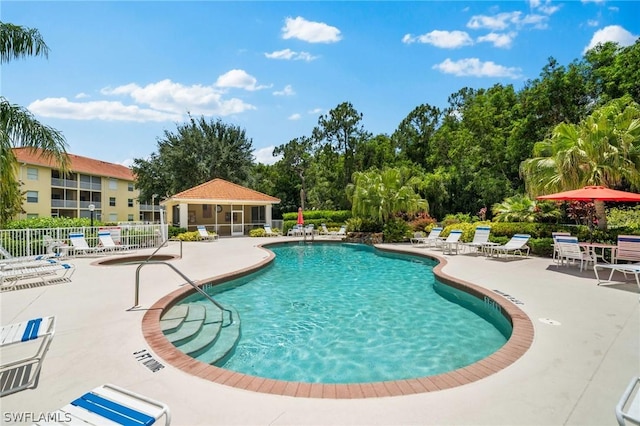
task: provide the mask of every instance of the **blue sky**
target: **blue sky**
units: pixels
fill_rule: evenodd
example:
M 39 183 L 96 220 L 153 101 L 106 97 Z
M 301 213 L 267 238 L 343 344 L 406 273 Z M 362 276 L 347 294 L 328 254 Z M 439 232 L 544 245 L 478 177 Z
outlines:
M 613 41 L 630 46 L 640 35 L 640 1 L 414 1 L 293 2 L 141 1 L 1 1 L 1 21 L 38 29 L 50 48 L 49 57 L 13 61 L 3 66 L 0 91 L 9 101 L 28 108 L 42 122 L 63 132 L 72 153 L 126 165 L 157 151 L 157 140 L 185 121 L 187 112 L 240 126 L 252 140 L 258 162 L 273 163 L 272 148 L 301 136 L 310 136 L 319 116 L 346 101 L 364 115 L 363 125 L 369 132 L 391 134 L 402 120 L 420 103 L 444 108 L 450 95 L 464 87 L 487 88 L 497 83 L 511 84 L 519 91 L 527 80 L 537 78 L 550 56 L 564 65 L 581 58 L 585 50 L 598 42 Z

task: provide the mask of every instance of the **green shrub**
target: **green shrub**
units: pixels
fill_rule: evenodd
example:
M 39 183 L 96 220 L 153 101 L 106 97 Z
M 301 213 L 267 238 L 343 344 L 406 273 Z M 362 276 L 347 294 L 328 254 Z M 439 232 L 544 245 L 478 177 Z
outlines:
M 78 218 L 56 217 L 39 217 L 37 218 L 23 219 L 10 222 L 6 225 L 5 229 L 26 229 L 55 228 L 86 227 L 88 227 L 92 224 L 90 218 Z M 104 226 L 105 224 L 99 220 L 94 220 L 94 226 Z
M 408 223 L 411 230 L 415 232 L 420 231 L 424 231 L 429 225 L 433 226 L 436 222 L 436 220 L 427 214 L 420 214 Z
M 393 218 L 384 225 L 383 230 L 383 241 L 388 243 L 399 242 L 405 241 L 407 237 L 411 237 L 411 229 L 408 223 L 401 219 L 397 218 Z
M 261 228 L 255 228 L 250 230 L 249 232 L 249 236 L 252 237 L 266 237 L 266 233 L 265 229 L 260 227 Z M 274 232 L 276 231 L 274 230 L 273 230 Z
M 179 234 L 187 232 L 187 229 L 181 227 L 177 227 L 173 226 L 170 225 L 168 228 L 168 236 L 171 240 L 171 238 L 176 238 Z
M 194 231 L 190 232 L 185 232 L 177 235 L 175 238 L 182 241 L 200 241 L 201 237 L 198 231 Z M 209 232 L 210 235 L 217 235 L 213 232 Z
M 633 234 L 640 234 L 640 205 L 633 207 L 614 208 L 608 209 L 607 214 L 608 227 L 611 229 L 616 228 L 622 228 L 622 227 L 633 230 Z
M 455 214 L 450 214 L 446 215 L 442 222 L 442 226 L 445 227 L 452 224 L 461 223 L 469 223 L 474 222 L 472 218 L 469 214 L 465 213 L 457 213 Z

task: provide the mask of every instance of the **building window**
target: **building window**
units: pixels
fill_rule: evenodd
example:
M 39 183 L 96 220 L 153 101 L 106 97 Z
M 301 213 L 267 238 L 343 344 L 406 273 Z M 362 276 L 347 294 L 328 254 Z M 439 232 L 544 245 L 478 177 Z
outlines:
M 134 184 L 132 183 L 128 183 L 128 190 L 129 192 L 133 192 L 134 190 Z
M 265 221 L 266 217 L 266 213 L 265 206 L 255 206 L 251 208 L 251 219 L 253 223 L 260 223 Z
M 134 216 L 133 214 L 129 214 L 128 217 L 128 221 L 132 221 L 134 220 Z
M 34 168 L 27 168 L 27 179 L 30 180 L 38 180 L 38 169 Z
M 114 207 L 116 206 L 116 198 L 114 197 L 109 197 L 109 206 Z
M 213 210 L 211 205 L 205 205 L 202 205 L 203 218 L 212 218 L 212 216 Z
M 112 222 L 117 222 L 117 213 L 110 213 L 109 216 L 109 221 Z
M 109 179 L 109 189 L 113 190 L 117 190 L 117 180 L 113 179 Z
M 134 200 L 132 199 L 128 199 L 128 207 L 133 207 L 134 205 Z
M 39 214 L 28 213 L 27 215 L 27 219 L 34 219 L 39 217 Z
M 28 203 L 38 203 L 38 192 L 36 191 L 27 191 L 26 194 L 26 198 Z

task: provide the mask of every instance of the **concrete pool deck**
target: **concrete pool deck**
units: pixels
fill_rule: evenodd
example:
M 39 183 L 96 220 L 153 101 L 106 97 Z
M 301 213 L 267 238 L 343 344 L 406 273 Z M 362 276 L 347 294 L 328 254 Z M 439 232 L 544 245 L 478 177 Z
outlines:
M 56 333 L 44 363 L 37 388 L 22 391 L 1 398 L 2 424 L 12 424 L 19 413 L 47 413 L 59 408 L 85 392 L 104 383 L 114 383 L 170 405 L 174 425 L 304 425 L 352 424 L 489 425 L 615 425 L 614 407 L 631 377 L 640 374 L 640 308 L 638 288 L 634 281 L 597 286 L 593 270 L 579 272 L 577 267 L 556 267 L 552 260 L 532 257 L 507 261 L 468 255 L 444 255 L 438 252 L 403 244 L 382 246 L 401 250 L 432 253 L 448 261 L 442 270 L 446 274 L 484 287 L 517 304 L 530 317 L 535 333 L 531 348 L 512 365 L 486 378 L 458 387 L 433 392 L 380 398 L 354 399 L 298 398 L 254 392 L 219 384 L 190 375 L 172 366 L 152 351 L 142 332 L 141 321 L 148 308 L 165 295 L 180 287 L 185 281 L 164 265 L 148 265 L 141 269 L 140 308 L 133 309 L 136 266 L 100 266 L 95 264 L 98 258 L 77 258 L 70 260 L 78 268 L 71 282 L 0 293 L 1 325 L 41 316 L 57 315 Z M 266 260 L 269 254 L 258 246 L 268 240 L 252 238 L 228 238 L 216 242 L 184 243 L 184 257 L 170 262 L 194 281 L 214 277 L 250 267 Z M 136 357 L 147 354 L 165 367 L 154 372 Z M 159 254 L 178 254 L 178 243 L 172 243 Z M 271 237 L 268 242 L 293 239 Z M 141 249 L 137 254 L 151 253 Z

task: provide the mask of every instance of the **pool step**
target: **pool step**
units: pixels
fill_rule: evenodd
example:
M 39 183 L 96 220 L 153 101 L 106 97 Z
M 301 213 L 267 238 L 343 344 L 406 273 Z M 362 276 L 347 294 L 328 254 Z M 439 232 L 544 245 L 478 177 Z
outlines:
M 206 315 L 205 309 L 203 305 L 191 304 L 188 307 L 187 315 L 178 329 L 172 333 L 165 333 L 165 335 L 170 342 L 177 346 L 185 343 L 194 338 L 201 329 Z
M 188 305 L 177 305 L 170 308 L 162 317 L 160 322 L 162 333 L 173 333 L 178 329 L 185 319 L 187 315 L 188 311 Z
M 239 315 L 233 307 L 225 307 L 232 311 L 233 322 L 229 324 L 229 313 L 225 311 L 222 324 L 221 321 L 221 310 L 216 306 L 209 303 L 194 303 L 173 306 L 161 319 L 161 328 L 167 339 L 183 352 L 203 362 L 213 364 L 227 357 L 235 347 L 240 336 L 240 320 Z
M 233 322 L 229 324 L 228 317 L 228 313 L 225 311 L 225 322 L 224 327 L 221 328 L 218 338 L 214 345 L 207 350 L 196 356 L 196 359 L 211 364 L 215 364 L 229 356 L 235 348 L 240 337 L 240 318 L 238 313 L 233 307 L 227 306 L 225 307 L 232 311 Z

